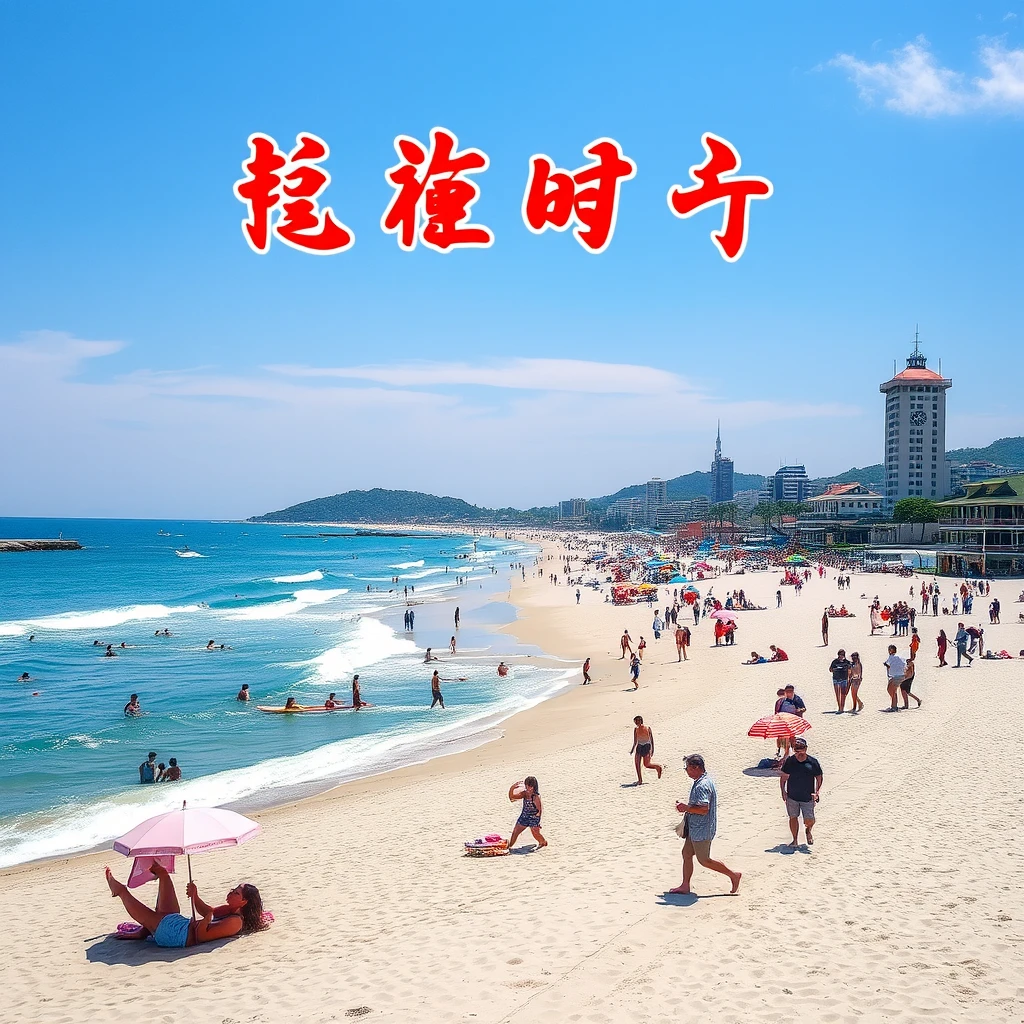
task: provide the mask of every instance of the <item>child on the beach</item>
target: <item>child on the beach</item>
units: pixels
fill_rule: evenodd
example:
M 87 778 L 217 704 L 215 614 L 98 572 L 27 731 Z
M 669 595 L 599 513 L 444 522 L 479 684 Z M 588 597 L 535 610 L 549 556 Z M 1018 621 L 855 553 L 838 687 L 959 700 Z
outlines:
M 510 801 L 522 800 L 523 804 L 521 812 L 508 843 L 508 849 L 511 851 L 516 841 L 524 830 L 529 828 L 538 845 L 538 850 L 545 847 L 549 844 L 540 831 L 542 808 L 538 782 L 535 776 L 528 776 L 521 782 L 517 782 L 510 787 L 508 795 Z

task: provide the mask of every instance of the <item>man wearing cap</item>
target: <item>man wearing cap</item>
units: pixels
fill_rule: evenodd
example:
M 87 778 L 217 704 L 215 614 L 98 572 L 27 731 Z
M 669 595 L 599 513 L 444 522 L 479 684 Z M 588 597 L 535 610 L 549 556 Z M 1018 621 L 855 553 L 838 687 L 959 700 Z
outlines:
M 704 867 L 723 874 L 730 878 L 732 894 L 738 892 L 742 872 L 734 872 L 722 862 L 711 859 L 711 845 L 717 829 L 717 794 L 714 782 L 706 771 L 702 755 L 692 754 L 685 758 L 685 771 L 692 781 L 691 789 L 687 802 L 677 802 L 676 809 L 685 816 L 676 832 L 685 840 L 682 851 L 683 865 L 682 885 L 669 890 L 673 894 L 690 895 L 690 881 L 692 876 L 694 857 Z
M 785 760 L 781 768 L 780 781 L 781 795 L 786 805 L 792 839 L 790 846 L 796 848 L 798 844 L 799 820 L 802 815 L 808 845 L 813 845 L 812 829 L 815 823 L 815 806 L 819 801 L 823 775 L 820 763 L 807 753 L 807 740 L 798 735 L 793 741 L 793 754 Z

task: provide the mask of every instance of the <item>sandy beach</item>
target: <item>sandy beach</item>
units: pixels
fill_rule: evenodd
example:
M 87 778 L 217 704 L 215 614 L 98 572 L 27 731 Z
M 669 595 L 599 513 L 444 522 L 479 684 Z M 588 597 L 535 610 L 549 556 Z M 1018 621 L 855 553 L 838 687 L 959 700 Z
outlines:
M 88 1022 L 136 1017 L 158 1022 L 401 1021 L 789 1021 L 995 1022 L 1024 1020 L 1024 898 L 1020 879 L 1021 661 L 975 661 L 971 668 L 937 668 L 934 638 L 941 626 L 952 637 L 957 617 L 917 618 L 922 640 L 915 690 L 924 707 L 888 715 L 883 664 L 890 630 L 871 638 L 865 595 L 893 603 L 922 581 L 881 575 L 855 575 L 849 592 L 838 592 L 833 570 L 775 609 L 776 571 L 713 580 L 716 597 L 739 586 L 766 611 L 740 612 L 737 644 L 716 649 L 706 619 L 695 629 L 689 662 L 679 665 L 671 638 L 653 639 L 648 607 L 618 608 L 587 588 L 578 607 L 573 589 L 534 575 L 511 589 L 521 617 L 507 631 L 559 657 L 592 660 L 593 686 L 579 686 L 504 723 L 502 738 L 475 749 L 338 788 L 323 796 L 258 814 L 263 835 L 239 849 L 192 859 L 201 894 L 211 902 L 242 880 L 258 884 L 276 921 L 267 932 L 179 951 L 107 937 L 126 914 L 103 884 L 104 863 L 125 879 L 129 862 L 112 852 L 14 868 L 0 874 L 0 916 L 8 935 L 0 972 L 3 1021 Z M 773 709 L 777 689 L 789 681 L 808 704 L 810 752 L 821 760 L 825 778 L 813 848 L 792 849 L 777 774 L 753 768 L 775 743 L 746 737 L 750 723 Z M 680 880 L 677 801 L 690 792 L 682 758 L 702 752 L 720 793 L 714 854 L 744 875 L 739 893 L 729 897 L 727 879 L 697 867 L 691 897 L 667 894 Z M 507 800 L 507 787 L 529 773 L 538 776 L 544 801 L 543 829 L 551 845 L 502 858 L 463 857 L 462 842 L 496 830 L 508 835 L 519 809 Z M 1017 581 L 997 581 L 1004 624 L 988 627 L 987 601 L 977 599 L 971 621 L 984 624 L 987 647 L 1016 654 L 1024 645 Z M 865 666 L 863 713 L 837 715 L 827 667 L 838 647 L 859 651 Z M 637 788 L 629 750 L 636 713 L 653 727 L 664 777 Z M 623 629 L 648 641 L 639 690 L 634 692 L 617 645 Z M 828 649 L 819 636 L 822 607 L 842 600 L 856 617 L 832 621 Z M 741 661 L 774 642 L 786 649 L 788 663 L 745 667 Z M 457 705 L 458 683 L 448 683 L 444 699 Z

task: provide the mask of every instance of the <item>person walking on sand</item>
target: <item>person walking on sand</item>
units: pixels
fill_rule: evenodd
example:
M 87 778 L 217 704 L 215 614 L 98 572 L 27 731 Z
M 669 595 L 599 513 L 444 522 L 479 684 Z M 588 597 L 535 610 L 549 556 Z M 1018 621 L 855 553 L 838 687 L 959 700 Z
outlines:
M 642 635 L 637 646 L 637 655 L 640 661 L 643 661 L 644 652 L 646 648 L 646 641 Z
M 439 703 L 442 710 L 446 708 L 440 686 L 441 681 L 438 670 L 435 669 L 431 681 L 432 698 L 431 710 Z
M 938 637 L 936 638 L 937 646 L 937 653 L 939 661 L 938 667 L 946 667 L 948 664 L 945 657 L 948 646 L 948 638 L 944 629 L 940 629 Z
M 967 647 L 970 637 L 962 622 L 958 624 L 958 630 L 955 636 L 955 643 L 957 651 L 957 658 L 956 667 L 961 667 L 961 662 L 964 657 L 968 659 L 968 668 L 973 661 L 973 657 L 967 652 Z
M 676 832 L 684 840 L 682 849 L 683 871 L 681 884 L 668 892 L 675 894 L 688 895 L 691 891 L 690 886 L 695 859 L 704 867 L 727 876 L 731 883 L 731 893 L 735 894 L 739 889 L 742 873 L 733 871 L 722 862 L 711 858 L 711 848 L 717 827 L 717 792 L 713 781 L 706 771 L 704 759 L 699 753 L 686 756 L 685 769 L 692 782 L 690 793 L 686 802 L 676 802 L 676 810 L 684 815 L 683 821 L 677 826 Z
M 829 628 L 829 622 L 828 609 L 825 607 L 821 622 L 821 632 L 824 646 L 828 648 L 829 642 L 828 638 Z
M 642 716 L 634 716 L 635 727 L 633 737 L 633 745 L 630 752 L 634 757 L 634 761 L 637 777 L 637 785 L 643 785 L 641 766 L 655 770 L 659 779 L 661 778 L 663 769 L 661 765 L 650 762 L 654 752 L 654 739 L 652 729 L 644 724 Z
M 460 625 L 460 610 L 457 605 L 454 612 L 454 624 L 456 629 L 458 629 Z
M 508 843 L 508 849 L 511 851 L 516 841 L 524 830 L 529 828 L 533 836 L 537 841 L 537 849 L 542 849 L 549 844 L 540 831 L 541 823 L 542 805 L 537 778 L 533 776 L 528 776 L 521 782 L 514 783 L 509 789 L 508 796 L 510 801 L 522 800 L 522 809 Z
M 792 838 L 789 846 L 795 849 L 798 845 L 799 822 L 802 815 L 808 845 L 814 845 L 812 831 L 816 821 L 815 806 L 820 801 L 820 791 L 823 780 L 823 773 L 819 761 L 807 753 L 807 740 L 799 735 L 793 741 L 793 753 L 782 764 L 780 772 L 780 784 L 781 794 L 786 806 Z
M 591 660 L 588 656 L 585 660 L 582 667 L 583 681 L 583 685 L 587 685 L 591 683 L 590 668 Z
M 782 593 L 780 588 L 776 594 L 777 608 L 782 608 Z
M 888 645 L 888 657 L 884 663 L 887 674 L 887 689 L 891 702 L 891 707 L 885 710 L 892 712 L 898 711 L 897 698 L 899 690 L 899 685 L 903 678 L 906 666 L 904 660 L 898 656 L 896 645 Z
M 837 656 L 829 666 L 831 672 L 833 685 L 837 702 L 837 713 L 844 713 L 846 701 L 850 686 L 849 677 L 851 662 L 846 658 L 844 649 L 837 652 Z
M 855 713 L 863 710 L 864 706 L 863 702 L 859 699 L 859 689 L 863 679 L 863 666 L 858 652 L 853 652 L 850 656 L 850 668 L 848 677 L 850 688 L 850 694 L 853 704 L 850 712 Z
M 631 639 L 627 630 L 625 630 L 620 640 L 621 653 L 620 660 L 625 659 L 627 651 L 632 655 Z
M 456 638 L 455 636 L 451 636 L 449 647 L 451 654 L 455 654 L 457 645 Z
M 638 680 L 641 668 L 640 659 L 636 654 L 633 653 L 630 664 L 630 677 L 634 684 L 634 690 L 638 690 L 639 686 Z
M 677 626 L 675 633 L 675 642 L 677 650 L 677 663 L 688 659 L 686 649 L 688 647 L 690 634 L 688 628 L 684 626 Z
M 913 697 L 917 704 L 917 707 L 921 707 L 922 701 L 916 695 L 912 693 L 912 687 L 916 673 L 916 661 L 913 655 L 905 662 L 905 669 L 903 679 L 900 681 L 899 688 L 902 695 L 904 709 L 909 709 L 909 698 Z

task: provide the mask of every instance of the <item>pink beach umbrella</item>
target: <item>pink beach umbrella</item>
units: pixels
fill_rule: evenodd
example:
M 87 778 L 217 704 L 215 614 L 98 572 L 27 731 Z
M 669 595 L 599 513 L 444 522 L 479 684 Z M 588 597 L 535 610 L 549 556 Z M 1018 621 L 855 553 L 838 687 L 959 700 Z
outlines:
M 163 858 L 186 855 L 188 859 L 189 881 L 192 881 L 191 854 L 205 852 L 239 845 L 256 836 L 261 829 L 257 823 L 233 811 L 220 808 L 188 808 L 184 801 L 181 809 L 161 814 L 148 819 L 113 842 L 114 850 L 124 855 L 139 858 Z
M 752 725 L 748 731 L 748 736 L 764 738 L 791 738 L 812 728 L 811 724 L 799 716 L 788 713 L 777 713 L 760 719 Z
M 736 616 L 734 612 L 723 608 L 714 611 L 710 614 L 710 618 L 725 621 L 736 621 Z

